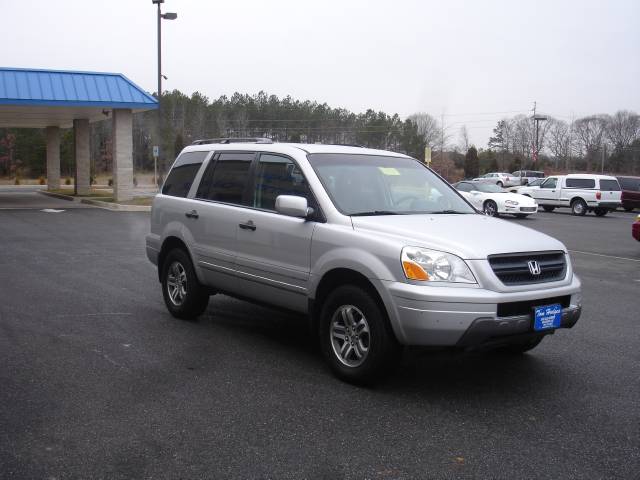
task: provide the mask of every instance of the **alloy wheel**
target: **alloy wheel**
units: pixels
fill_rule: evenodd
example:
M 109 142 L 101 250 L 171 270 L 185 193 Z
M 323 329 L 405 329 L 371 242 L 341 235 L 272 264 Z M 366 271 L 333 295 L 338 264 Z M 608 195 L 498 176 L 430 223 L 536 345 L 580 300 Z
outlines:
M 332 347 L 334 353 L 341 363 L 349 367 L 357 367 L 365 361 L 369 352 L 370 346 L 370 331 L 368 322 L 365 316 L 360 309 L 353 305 L 342 305 L 336 309 L 331 320 L 330 337 Z
M 186 272 L 182 264 L 175 260 L 170 266 L 167 272 L 167 292 L 172 303 L 176 306 L 181 306 L 187 296 L 187 277 Z

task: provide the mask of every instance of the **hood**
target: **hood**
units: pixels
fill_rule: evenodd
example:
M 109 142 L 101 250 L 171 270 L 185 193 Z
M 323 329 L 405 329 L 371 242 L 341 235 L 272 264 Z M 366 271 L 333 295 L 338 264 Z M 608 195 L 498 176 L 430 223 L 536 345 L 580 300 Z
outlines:
M 443 214 L 435 215 L 423 214 L 421 215 L 393 215 L 362 217 L 352 217 L 353 228 L 359 231 L 367 231 L 375 235 L 384 235 L 398 240 L 406 246 L 419 246 L 452 253 L 466 259 L 483 259 L 492 254 L 554 250 L 566 251 L 566 247 L 559 241 L 538 231 L 503 220 L 479 214 Z

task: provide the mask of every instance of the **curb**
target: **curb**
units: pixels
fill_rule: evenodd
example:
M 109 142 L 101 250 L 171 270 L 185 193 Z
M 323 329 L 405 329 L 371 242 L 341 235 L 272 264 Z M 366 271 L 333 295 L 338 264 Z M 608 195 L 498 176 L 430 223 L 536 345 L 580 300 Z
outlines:
M 48 196 L 69 201 L 86 204 L 113 211 L 143 212 L 151 212 L 151 206 L 135 205 L 125 205 L 86 198 L 80 198 L 52 192 L 44 191 L 38 191 L 38 193 Z
M 79 202 L 79 199 L 75 197 L 48 191 L 43 190 L 39 190 L 36 192 L 47 196 L 48 196 L 60 199 L 75 202 Z
M 110 202 L 106 202 L 87 198 L 82 198 L 79 202 L 86 204 L 91 205 L 110 210 L 115 211 L 140 212 L 151 212 L 151 206 L 135 205 L 124 205 Z

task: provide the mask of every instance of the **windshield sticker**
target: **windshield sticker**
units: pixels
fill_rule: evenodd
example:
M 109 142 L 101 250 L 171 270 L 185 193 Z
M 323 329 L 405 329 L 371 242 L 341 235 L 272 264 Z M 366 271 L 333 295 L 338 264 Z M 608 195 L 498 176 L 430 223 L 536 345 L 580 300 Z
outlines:
M 385 175 L 394 176 L 399 176 L 400 172 L 395 168 L 391 167 L 378 167 L 381 172 Z

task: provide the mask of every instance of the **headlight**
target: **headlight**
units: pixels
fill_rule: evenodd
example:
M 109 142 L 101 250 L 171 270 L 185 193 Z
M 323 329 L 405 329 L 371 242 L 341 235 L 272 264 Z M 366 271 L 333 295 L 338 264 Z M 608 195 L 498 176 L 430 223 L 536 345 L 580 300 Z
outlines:
M 505 203 L 507 205 L 515 206 L 519 205 L 519 202 L 511 200 L 506 200 Z
M 416 247 L 406 247 L 402 250 L 401 261 L 405 275 L 408 279 L 415 280 L 435 282 L 477 283 L 474 276 L 465 262 L 460 258 L 452 254 Z

